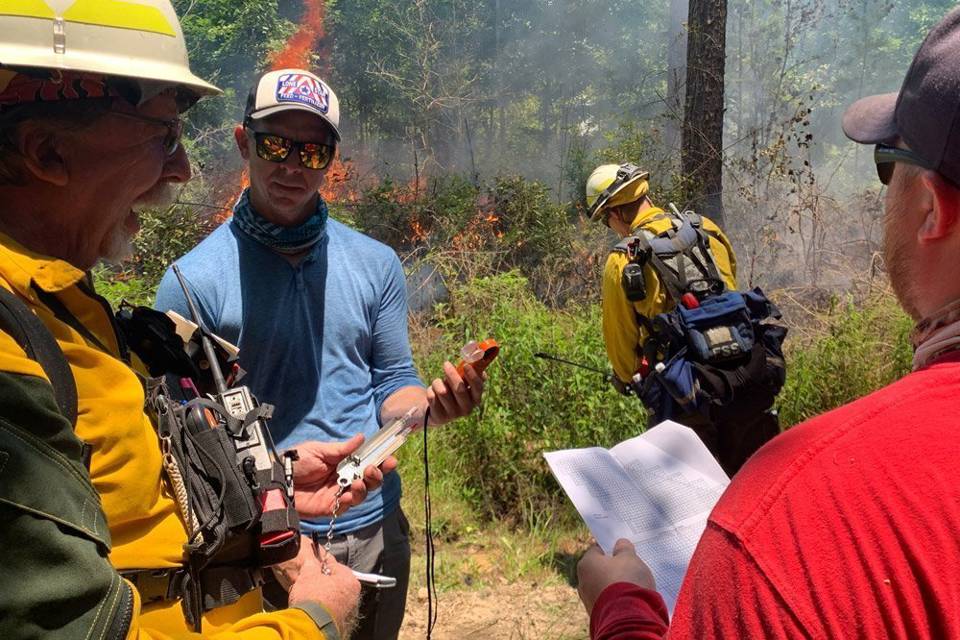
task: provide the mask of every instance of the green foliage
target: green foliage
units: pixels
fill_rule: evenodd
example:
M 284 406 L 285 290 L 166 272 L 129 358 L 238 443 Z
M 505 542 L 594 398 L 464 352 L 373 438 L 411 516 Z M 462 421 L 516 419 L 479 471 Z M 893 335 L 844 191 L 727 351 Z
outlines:
M 783 426 L 789 426 L 863 396 L 910 372 L 912 353 L 908 338 L 913 322 L 898 305 L 891 294 L 871 298 L 858 307 L 851 302 L 835 303 L 825 317 L 826 329 L 811 339 L 796 344 L 788 338 L 787 366 L 788 374 L 787 382 L 779 397 L 778 405 Z
M 646 126 L 634 120 L 624 120 L 616 128 L 603 135 L 605 144 L 596 151 L 596 164 L 608 163 L 619 164 L 626 162 L 631 162 L 650 172 L 650 196 L 653 201 L 665 207 L 670 202 L 676 202 L 680 206 L 684 201 L 684 184 L 675 166 L 675 160 L 669 149 L 665 148 L 658 129 Z
M 647 419 L 637 399 L 621 397 L 597 374 L 534 358 L 539 350 L 599 369 L 608 368 L 600 330 L 599 305 L 574 306 L 552 311 L 536 300 L 526 279 L 515 271 L 469 281 L 453 289 L 449 305 L 440 305 L 431 323 L 413 326 L 413 346 L 418 366 L 426 380 L 439 375 L 444 358 L 455 362 L 457 350 L 468 340 L 495 336 L 503 349 L 489 371 L 482 408 L 475 414 L 429 433 L 430 475 L 438 532 L 450 538 L 477 525 L 478 520 L 510 520 L 532 530 L 544 527 L 542 514 L 552 514 L 549 522 L 562 526 L 576 518 L 541 456 L 543 451 L 575 447 L 610 446 L 642 432 Z M 912 324 L 890 295 L 874 297 L 858 306 L 852 303 L 834 304 L 824 319 L 824 330 L 788 341 L 788 379 L 777 403 L 784 428 L 872 392 L 910 371 L 911 351 L 907 338 Z M 422 498 L 422 487 L 409 485 L 422 473 L 422 442 L 418 439 L 401 450 L 401 462 L 408 480 L 407 491 Z
M 562 179 L 567 188 L 566 194 L 570 201 L 569 210 L 575 214 L 584 215 L 588 209 L 586 201 L 586 183 L 590 174 L 597 165 L 596 159 L 591 151 L 589 141 L 583 136 L 575 136 L 571 141 L 564 159 Z
M 168 267 L 177 259 L 189 251 L 212 230 L 212 221 L 207 218 L 198 217 L 194 210 L 185 206 L 173 206 L 163 211 L 150 210 L 140 213 L 141 229 L 134 242 L 135 256 L 131 267 L 150 286 L 155 288 Z
M 174 0 L 173 4 L 180 18 L 192 67 L 197 74 L 223 88 L 231 88 L 240 92 L 244 99 L 253 75 L 265 67 L 270 53 L 279 49 L 295 30 L 296 25 L 282 18 L 279 13 L 277 0 Z
M 517 176 L 501 176 L 479 186 L 461 176 L 451 175 L 427 181 L 426 187 L 403 186 L 389 179 L 366 191 L 350 212 L 350 221 L 360 230 L 390 245 L 402 255 L 412 253 L 425 257 L 440 268 L 451 279 L 468 279 L 517 269 L 527 277 L 538 297 L 554 307 L 571 299 L 594 300 L 597 275 L 594 270 L 607 243 L 603 237 L 605 230 L 598 225 L 587 227 L 572 223 L 565 207 L 554 202 L 546 185 Z
M 477 213 L 477 200 L 479 193 L 477 187 L 461 176 L 451 175 L 429 180 L 421 190 L 415 185 L 402 185 L 388 178 L 364 192 L 361 199 L 352 210 L 352 220 L 358 229 L 402 252 L 410 249 L 419 243 L 441 246 L 449 244 L 453 238 L 470 224 Z
M 638 400 L 618 395 L 600 375 L 534 358 L 534 352 L 543 351 L 604 370 L 607 366 L 599 325 L 598 306 L 574 307 L 564 311 L 550 311 L 533 297 L 528 281 L 516 271 L 471 281 L 453 290 L 450 304 L 438 309 L 436 323 L 442 333 L 419 337 L 414 346 L 419 368 L 428 379 L 439 374 L 443 359 L 453 359 L 466 340 L 496 337 L 503 349 L 490 369 L 482 407 L 477 413 L 431 433 L 431 481 L 453 489 L 479 513 L 490 518 L 510 518 L 528 524 L 535 523 L 542 514 L 560 509 L 565 502 L 542 457 L 542 451 L 585 446 L 610 446 L 641 431 L 646 419 Z M 407 477 L 416 477 L 420 447 L 407 445 L 402 464 L 416 467 Z
M 517 171 L 522 164 L 526 177 L 553 179 L 566 151 L 565 139 L 589 116 L 591 123 L 607 123 L 626 114 L 637 115 L 645 111 L 644 104 L 657 104 L 663 81 L 651 78 L 664 48 L 637 44 L 662 39 L 665 6 L 628 0 L 574 2 L 545 0 L 498 1 L 430 0 L 397 3 L 392 0 L 333 0 L 328 3 L 328 33 L 332 34 L 331 67 L 345 111 L 355 115 L 357 137 L 366 142 L 370 138 L 398 139 L 417 150 L 420 164 L 449 171 L 475 171 L 483 175 Z
M 497 177 L 490 193 L 494 214 L 498 216 L 498 225 L 502 233 L 497 242 L 506 249 L 506 260 L 508 265 L 530 273 L 533 267 L 549 257 L 561 258 L 571 256 L 574 240 L 574 227 L 568 221 L 564 208 L 552 202 L 548 188 L 541 183 L 526 180 L 519 176 Z
M 229 132 L 240 117 L 250 86 L 256 74 L 266 67 L 271 53 L 281 48 L 297 26 L 279 15 L 277 0 L 173 0 L 174 7 L 180 17 L 192 69 L 199 76 L 224 90 L 224 96 L 205 98 L 187 113 L 188 136 L 201 142 L 188 147 L 194 163 L 207 164 L 214 158 L 233 153 L 233 142 Z
M 93 269 L 94 285 L 96 292 L 106 298 L 114 309 L 118 308 L 121 302 L 125 301 L 134 305 L 152 306 L 155 295 L 156 283 L 152 284 L 130 272 L 120 271 L 101 265 Z

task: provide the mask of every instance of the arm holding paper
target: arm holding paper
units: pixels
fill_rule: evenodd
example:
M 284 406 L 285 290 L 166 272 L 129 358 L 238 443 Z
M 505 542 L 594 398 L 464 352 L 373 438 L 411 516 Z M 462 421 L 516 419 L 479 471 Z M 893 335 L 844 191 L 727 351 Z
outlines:
M 760 638 L 779 640 L 810 637 L 794 609 L 751 551 L 753 541 L 706 519 L 727 483 L 709 452 L 683 426 L 666 423 L 608 450 L 590 449 L 545 454 L 554 473 L 600 543 L 587 550 L 578 566 L 578 592 L 590 617 L 591 640 L 711 639 Z

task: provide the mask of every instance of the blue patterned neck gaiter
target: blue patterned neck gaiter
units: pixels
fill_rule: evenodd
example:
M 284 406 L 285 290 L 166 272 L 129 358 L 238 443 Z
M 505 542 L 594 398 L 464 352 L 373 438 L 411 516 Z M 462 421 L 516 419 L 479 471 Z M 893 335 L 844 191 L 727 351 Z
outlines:
M 255 211 L 249 201 L 249 187 L 244 190 L 233 209 L 235 223 L 250 237 L 271 249 L 281 253 L 294 254 L 304 251 L 314 245 L 322 239 L 326 231 L 326 223 L 328 215 L 328 208 L 322 197 L 318 197 L 316 212 L 300 225 L 293 227 L 284 227 L 268 221 Z

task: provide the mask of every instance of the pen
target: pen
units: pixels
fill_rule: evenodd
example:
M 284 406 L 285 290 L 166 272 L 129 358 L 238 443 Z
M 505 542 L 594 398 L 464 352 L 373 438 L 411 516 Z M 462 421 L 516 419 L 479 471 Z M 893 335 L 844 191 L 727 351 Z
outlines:
M 354 570 L 352 573 L 360 583 L 377 589 L 390 588 L 396 586 L 396 578 L 379 574 L 358 572 Z

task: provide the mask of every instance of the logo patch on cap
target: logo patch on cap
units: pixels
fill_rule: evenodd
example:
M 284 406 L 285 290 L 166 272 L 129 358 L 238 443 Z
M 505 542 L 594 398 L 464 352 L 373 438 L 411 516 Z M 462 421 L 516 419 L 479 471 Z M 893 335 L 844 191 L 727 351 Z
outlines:
M 276 93 L 276 99 L 278 103 L 293 102 L 301 103 L 326 114 L 329 108 L 329 90 L 324 83 L 312 77 L 302 74 L 284 74 L 279 77 Z

